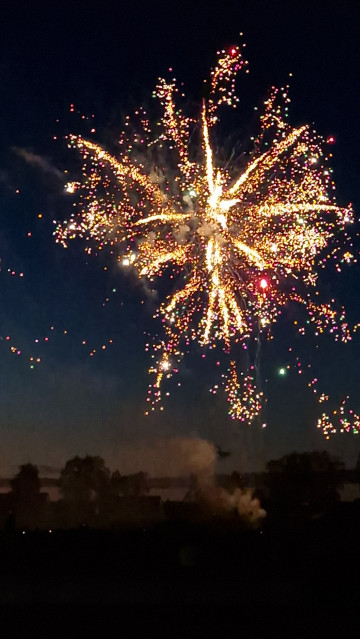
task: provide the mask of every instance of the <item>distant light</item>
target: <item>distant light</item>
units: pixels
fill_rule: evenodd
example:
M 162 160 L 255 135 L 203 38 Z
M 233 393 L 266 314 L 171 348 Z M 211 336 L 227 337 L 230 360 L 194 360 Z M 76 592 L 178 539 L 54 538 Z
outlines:
M 278 375 L 284 376 L 286 373 L 286 369 L 283 367 L 281 367 L 278 372 L 280 374 Z
M 260 281 L 260 285 L 261 289 L 266 290 L 268 287 L 268 282 L 266 278 L 262 278 Z
M 334 144 L 335 142 L 336 141 L 334 136 L 329 136 L 327 139 L 327 143 L 330 144 Z

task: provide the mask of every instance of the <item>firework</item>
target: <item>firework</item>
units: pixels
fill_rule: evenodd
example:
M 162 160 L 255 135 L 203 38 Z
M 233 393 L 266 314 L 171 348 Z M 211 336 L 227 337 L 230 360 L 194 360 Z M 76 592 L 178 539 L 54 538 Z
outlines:
M 256 362 L 261 335 L 270 331 L 287 303 L 297 303 L 305 308 L 318 334 L 328 329 L 344 342 L 351 337 L 342 312 L 338 313 L 328 304 L 315 303 L 317 292 L 317 270 L 333 258 L 337 269 L 352 259 L 351 251 L 341 252 L 334 240 L 353 219 L 352 207 L 342 208 L 337 205 L 329 163 L 331 138 L 327 142 L 306 125 L 293 129 L 288 121 L 288 88 L 272 88 L 260 118 L 259 135 L 253 139 L 252 152 L 243 155 L 235 166 L 222 166 L 214 151 L 214 135 L 221 105 L 236 107 L 235 81 L 238 73 L 248 67 L 238 46 L 219 53 L 197 118 L 187 117 L 178 105 L 180 96 L 176 81 L 158 80 L 153 96 L 161 103 L 162 115 L 152 127 L 147 111 L 140 109 L 126 119 L 117 155 L 110 153 L 94 142 L 78 136 L 70 136 L 69 145 L 79 150 L 83 158 L 82 180 L 66 184 L 67 191 L 78 196 L 76 212 L 56 229 L 56 240 L 66 247 L 72 238 L 85 238 L 85 250 L 89 253 L 109 245 L 121 264 L 136 269 L 139 278 L 155 279 L 165 274 L 174 285 L 170 294 L 162 301 L 156 314 L 162 321 L 164 332 L 162 339 L 147 348 L 152 351 L 153 363 L 150 370 L 154 380 L 149 390 L 150 411 L 160 402 L 162 383 L 178 370 L 179 362 L 194 341 L 203 349 L 223 348 L 221 382 L 227 394 L 230 416 L 249 423 L 260 413 L 263 395 L 258 383 Z
M 349 396 L 346 396 L 338 408 L 333 410 L 330 414 L 323 412 L 317 420 L 317 427 L 321 429 L 326 439 L 329 439 L 330 435 L 337 432 L 344 433 L 352 433 L 356 435 L 360 433 L 360 416 L 351 409 L 346 406 Z M 319 400 L 322 404 L 323 401 L 328 401 L 328 396 L 322 394 Z

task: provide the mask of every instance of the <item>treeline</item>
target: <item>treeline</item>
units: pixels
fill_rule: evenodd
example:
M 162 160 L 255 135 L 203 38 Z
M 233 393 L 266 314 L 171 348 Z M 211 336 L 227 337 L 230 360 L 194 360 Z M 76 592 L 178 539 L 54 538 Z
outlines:
M 159 496 L 149 496 L 150 482 L 147 474 L 141 472 L 126 476 L 117 471 L 111 473 L 102 458 L 97 456 L 75 457 L 67 462 L 62 470 L 58 481 L 61 497 L 58 501 L 50 501 L 47 493 L 41 491 L 41 484 L 38 467 L 30 463 L 21 465 L 17 474 L 11 481 L 10 493 L 0 495 L 0 527 L 9 531 L 19 529 L 39 529 L 50 530 L 82 527 L 115 529 L 127 526 L 155 525 L 170 519 L 177 519 L 198 521 L 210 517 L 226 517 L 242 524 L 261 525 L 267 511 L 267 521 L 279 520 L 288 522 L 317 517 L 334 508 L 339 501 L 340 493 L 346 474 L 343 463 L 324 452 L 294 453 L 269 462 L 265 472 L 250 476 L 244 476 L 237 472 L 205 479 L 194 475 L 189 478 L 189 486 L 183 502 L 162 502 Z M 352 475 L 352 481 L 360 482 L 360 457 Z
M 334 511 L 339 503 L 341 491 L 346 484 L 356 486 L 356 497 L 360 498 L 360 454 L 354 470 L 346 470 L 343 462 L 324 451 L 307 453 L 293 453 L 285 456 L 280 459 L 268 462 L 266 471 L 258 483 L 262 498 L 270 519 L 295 524 L 300 520 L 315 519 Z
M 41 484 L 38 467 L 30 463 L 21 465 L 17 474 L 10 482 L 11 490 L 8 494 L 1 495 L 0 510 L 0 521 L 6 529 L 21 528 L 33 528 L 50 529 L 76 527 L 84 525 L 91 527 L 106 527 L 126 522 L 141 521 L 141 513 L 147 519 L 151 518 L 150 511 L 159 516 L 159 504 L 160 500 L 148 497 L 149 487 L 147 475 L 141 472 L 124 477 L 117 471 L 111 473 L 100 456 L 88 456 L 81 458 L 77 456 L 66 463 L 60 474 L 58 485 L 60 489 L 61 499 L 51 502 L 46 492 L 41 492 Z

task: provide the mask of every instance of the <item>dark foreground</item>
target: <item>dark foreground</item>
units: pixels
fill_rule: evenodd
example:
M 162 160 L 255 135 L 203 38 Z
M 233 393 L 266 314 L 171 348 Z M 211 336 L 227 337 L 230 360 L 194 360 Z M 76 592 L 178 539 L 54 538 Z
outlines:
M 0 534 L 0 602 L 2 610 L 37 608 L 43 611 L 52 607 L 60 608 L 89 606 L 94 610 L 101 608 L 126 609 L 137 611 L 174 611 L 175 616 L 182 611 L 215 610 L 242 611 L 259 616 L 260 611 L 293 611 L 303 616 L 312 606 L 326 615 L 343 610 L 346 618 L 357 613 L 360 593 L 359 582 L 360 509 L 358 501 L 340 507 L 332 513 L 318 519 L 289 524 L 268 521 L 261 530 L 247 530 L 236 521 L 216 519 L 195 525 L 188 522 L 168 522 L 157 527 L 118 531 L 90 530 L 86 528 L 70 531 L 37 532 L 5 531 Z

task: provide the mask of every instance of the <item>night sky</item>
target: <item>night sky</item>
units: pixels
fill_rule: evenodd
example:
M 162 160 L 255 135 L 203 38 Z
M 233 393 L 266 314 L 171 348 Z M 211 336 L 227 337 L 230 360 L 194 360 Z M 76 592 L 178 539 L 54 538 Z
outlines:
M 148 105 L 158 76 L 165 74 L 170 66 L 192 104 L 202 99 L 202 82 L 216 61 L 216 50 L 238 42 L 242 31 L 251 74 L 241 74 L 238 81 L 239 109 L 223 116 L 224 155 L 234 146 L 247 141 L 255 125 L 254 107 L 262 105 L 270 86 L 290 83 L 290 121 L 294 126 L 312 122 L 319 134 L 336 136 L 333 164 L 339 205 L 353 204 L 357 221 L 360 216 L 359 42 L 360 8 L 358 2 L 299 2 L 223 0 L 217 4 L 206 2 L 111 2 L 32 3 L 2 2 L 0 25 L 0 261 L 0 475 L 13 474 L 18 464 L 30 461 L 39 465 L 43 474 L 58 469 L 73 455 L 101 454 L 111 468 L 126 472 L 141 470 L 171 472 L 172 456 L 175 469 L 176 445 L 165 440 L 185 441 L 187 454 L 192 456 L 190 437 L 220 445 L 232 455 L 217 465 L 218 470 L 257 470 L 268 460 L 295 450 L 325 449 L 353 465 L 360 449 L 360 436 L 335 435 L 327 443 L 315 423 L 321 408 L 293 374 L 280 379 L 277 370 L 285 364 L 288 345 L 313 363 L 315 371 L 338 403 L 349 393 L 353 409 L 360 413 L 359 377 L 360 335 L 347 345 L 337 346 L 324 337 L 313 355 L 315 341 L 296 338 L 287 315 L 274 330 L 275 340 L 263 348 L 261 367 L 267 397 L 266 430 L 255 424 L 250 428 L 228 419 L 224 399 L 209 394 L 208 369 L 200 364 L 196 348 L 185 361 L 163 412 L 144 418 L 148 361 L 144 348 L 147 333 L 156 330 L 152 317 L 162 291 L 151 292 L 107 255 L 87 257 L 79 240 L 65 250 L 54 241 L 54 221 L 69 218 L 73 201 L 63 187 L 77 169 L 74 151 L 68 150 L 63 137 L 69 133 L 86 133 L 90 126 L 96 127 L 96 141 L 107 146 L 115 142 L 124 116 L 140 104 Z M 360 264 L 354 264 L 336 276 L 332 273 L 321 275 L 327 294 L 346 306 L 350 324 L 360 322 Z M 168 465 L 151 465 L 154 456 L 167 456 Z M 358 223 L 352 231 L 359 254 Z M 198 440 L 193 457 L 202 456 Z M 205 458 L 210 447 L 204 444 Z

